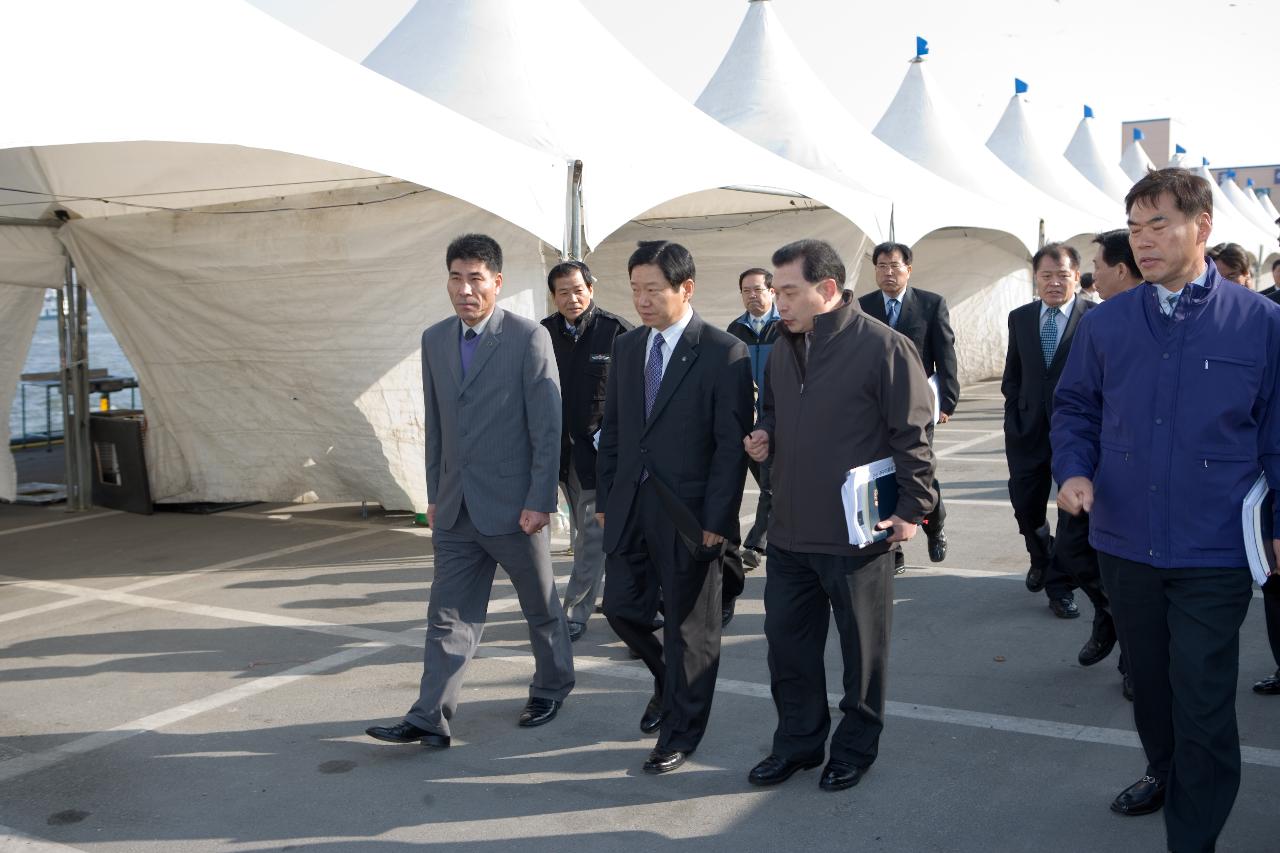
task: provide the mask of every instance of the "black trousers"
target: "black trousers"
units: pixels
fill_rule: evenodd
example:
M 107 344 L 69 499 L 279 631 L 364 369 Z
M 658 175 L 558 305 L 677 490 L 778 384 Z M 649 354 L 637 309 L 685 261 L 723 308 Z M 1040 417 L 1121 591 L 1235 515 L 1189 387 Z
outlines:
M 1006 452 L 1010 473 L 1008 489 L 1019 531 L 1023 535 L 1032 565 L 1045 568 L 1045 593 L 1049 599 L 1073 598 L 1074 585 L 1069 569 L 1054 558 L 1055 542 L 1049 531 L 1047 516 L 1047 504 L 1052 485 L 1051 455 L 1046 434 L 1043 445 L 1030 448 L 1007 448 Z M 1073 537 L 1078 540 L 1082 534 L 1087 548 L 1087 526 L 1073 525 L 1066 521 L 1072 516 L 1059 510 L 1058 515 L 1058 537 Z M 1065 544 L 1070 552 L 1076 553 L 1080 546 L 1077 540 L 1064 543 L 1057 543 L 1058 548 Z
M 760 490 L 760 496 L 754 522 L 744 541 L 744 547 L 759 551 L 765 550 L 767 543 L 767 530 L 772 501 L 772 492 L 770 474 L 771 462 L 767 459 L 763 462 L 749 460 L 748 467 Z
M 765 626 L 772 693 L 778 717 L 772 752 L 791 761 L 820 761 L 823 757 L 830 725 L 824 656 L 829 622 L 834 613 L 843 664 L 843 695 L 839 706 L 843 716 L 830 742 L 830 758 L 866 768 L 875 761 L 884 719 L 887 664 L 892 610 L 893 555 L 891 551 L 868 557 L 791 552 L 770 544 L 765 596 Z
M 1235 703 L 1239 656 L 1239 631 L 1251 599 L 1251 577 L 1247 568 L 1160 569 L 1099 552 L 1103 582 L 1111 602 L 1121 642 L 1127 656 L 1134 688 L 1134 720 L 1148 761 L 1147 774 L 1168 783 L 1164 812 L 1169 849 L 1185 853 L 1211 852 L 1234 803 L 1240 782 L 1241 762 Z
M 1103 586 L 1097 553 L 1088 542 L 1089 522 L 1088 512 L 1074 516 L 1064 513 L 1059 513 L 1058 535 L 1055 546 L 1053 559 L 1069 574 L 1075 585 L 1086 593 L 1094 608 L 1094 627 L 1111 624 L 1114 631 L 1114 620 L 1110 603 Z M 1123 674 L 1128 672 L 1121 642 L 1118 669 Z
M 1277 665 L 1277 672 L 1280 672 L 1280 575 L 1272 575 L 1262 587 L 1265 619 L 1269 644 L 1275 661 Z
M 659 749 L 690 752 L 697 748 L 707 726 L 719 664 L 721 633 L 721 568 L 718 561 L 697 562 L 677 534 L 650 479 L 640 486 L 616 552 L 606 556 L 606 582 L 603 603 L 604 614 L 616 634 L 645 662 L 654 677 L 655 693 L 661 700 L 664 717 L 657 744 Z M 664 611 L 663 641 L 656 639 L 653 624 L 660 602 Z
M 937 502 L 934 508 L 923 518 L 925 536 L 935 536 L 943 530 L 946 514 L 939 481 L 935 478 L 932 485 L 937 496 Z M 929 424 L 926 429 L 926 437 L 931 449 L 933 444 L 934 430 L 934 424 Z

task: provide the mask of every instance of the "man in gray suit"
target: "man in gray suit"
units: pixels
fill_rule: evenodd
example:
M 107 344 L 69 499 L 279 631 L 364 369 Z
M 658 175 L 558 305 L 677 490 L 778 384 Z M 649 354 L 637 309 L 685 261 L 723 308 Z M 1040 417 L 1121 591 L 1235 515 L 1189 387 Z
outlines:
M 450 721 L 457 707 L 465 668 L 481 641 L 496 565 L 501 564 L 513 583 L 528 626 L 536 670 L 519 726 L 537 726 L 553 720 L 575 681 L 567 622 L 554 584 L 547 527 L 558 501 L 557 484 L 561 429 L 561 400 L 552 343 L 544 327 L 496 306 L 502 283 L 502 252 L 496 241 L 486 235 L 468 234 L 455 239 L 447 249 L 448 291 L 458 319 L 448 318 L 428 328 L 422 336 L 422 371 L 426 420 L 427 516 L 433 532 L 435 571 L 429 595 L 428 621 L 420 695 L 402 722 L 390 727 L 372 726 L 365 733 L 379 740 L 443 748 L 450 745 Z

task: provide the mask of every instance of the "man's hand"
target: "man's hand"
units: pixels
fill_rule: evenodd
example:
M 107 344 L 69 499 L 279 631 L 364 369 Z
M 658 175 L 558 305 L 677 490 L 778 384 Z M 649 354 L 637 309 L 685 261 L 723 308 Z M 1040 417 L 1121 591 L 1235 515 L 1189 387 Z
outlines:
M 599 527 L 603 528 L 605 524 L 605 514 L 601 512 L 596 512 L 595 517 L 596 521 Z
M 522 530 L 526 535 L 533 535 L 548 525 L 550 521 L 550 515 L 546 513 L 525 509 L 522 510 L 519 523 Z
M 717 547 L 725 541 L 724 537 L 718 534 L 709 531 L 703 530 L 702 535 L 702 545 L 709 547 Z
M 889 519 L 883 520 L 876 525 L 876 530 L 892 530 L 886 542 L 898 542 L 907 541 L 915 535 L 918 528 L 917 524 L 907 522 L 893 514 Z
M 436 528 L 434 522 L 436 511 L 436 504 L 428 504 L 426 515 L 427 519 L 428 527 L 433 530 Z
M 944 412 L 940 412 L 939 417 L 938 423 L 939 425 L 948 423 L 952 416 Z
M 1280 539 L 1273 539 L 1273 549 L 1276 560 L 1277 566 L 1280 567 Z M 1271 574 L 1275 574 L 1274 572 Z
M 757 429 L 744 437 L 744 448 L 749 457 L 756 462 L 763 462 L 768 458 L 770 441 L 767 431 Z
M 1090 512 L 1093 504 L 1093 485 L 1089 478 L 1081 476 L 1076 476 L 1070 478 L 1060 486 L 1057 497 L 1057 506 L 1072 515 L 1078 515 L 1081 511 Z

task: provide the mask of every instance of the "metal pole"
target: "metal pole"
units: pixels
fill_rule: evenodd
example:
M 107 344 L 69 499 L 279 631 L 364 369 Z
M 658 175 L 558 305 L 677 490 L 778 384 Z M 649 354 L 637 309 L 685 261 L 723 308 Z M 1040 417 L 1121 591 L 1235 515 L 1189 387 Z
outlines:
M 582 180 L 583 164 L 581 160 L 575 160 L 570 170 L 567 192 L 567 226 L 568 232 L 565 251 L 569 259 L 581 260 L 584 252 Z
M 74 334 L 72 352 L 75 357 L 76 376 L 75 427 L 77 434 L 77 460 L 78 510 L 89 510 L 92 506 L 92 489 L 90 427 L 90 396 L 88 379 L 89 367 L 87 299 L 87 291 L 79 280 L 73 261 L 67 259 L 75 300 L 76 315 L 73 330 Z
M 73 499 L 74 485 L 77 481 L 77 455 L 75 451 L 76 433 L 67 427 L 71 420 L 71 402 L 74 386 L 71 373 L 72 356 L 70 352 L 70 337 L 68 326 L 70 279 L 70 261 L 68 257 L 63 287 L 58 292 L 57 316 L 60 366 L 60 398 L 64 438 L 64 467 L 67 499 L 65 507 L 68 512 L 75 511 L 77 507 Z M 50 409 L 46 395 L 47 417 Z M 47 429 L 51 440 L 51 425 Z

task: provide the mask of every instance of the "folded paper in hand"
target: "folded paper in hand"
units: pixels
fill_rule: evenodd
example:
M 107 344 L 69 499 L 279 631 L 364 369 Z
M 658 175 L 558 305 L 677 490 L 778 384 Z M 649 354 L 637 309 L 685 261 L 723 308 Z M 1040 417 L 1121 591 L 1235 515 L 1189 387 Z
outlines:
M 1269 487 L 1262 473 L 1244 498 L 1242 506 L 1242 521 L 1245 548 L 1252 577 L 1260 586 L 1266 583 L 1268 576 L 1276 571 L 1276 559 L 1272 541 L 1274 537 L 1273 524 L 1274 493 Z
M 876 524 L 893 516 L 896 506 L 897 496 L 896 469 L 892 458 L 885 458 L 848 471 L 841 492 L 847 524 L 850 544 L 860 548 L 885 539 L 890 535 L 891 530 L 876 530 Z

